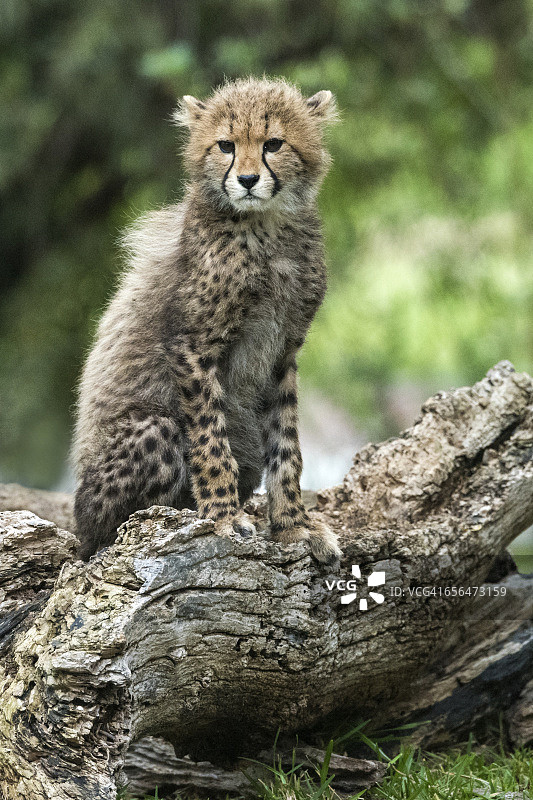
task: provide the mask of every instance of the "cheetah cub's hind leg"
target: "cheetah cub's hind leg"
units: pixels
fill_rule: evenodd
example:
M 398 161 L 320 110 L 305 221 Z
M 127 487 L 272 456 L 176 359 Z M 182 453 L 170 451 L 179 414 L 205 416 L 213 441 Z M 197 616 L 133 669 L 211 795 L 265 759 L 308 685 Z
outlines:
M 154 505 L 181 507 L 187 502 L 187 472 L 184 457 L 184 436 L 173 419 L 156 415 L 148 415 L 143 419 L 124 419 L 102 430 L 99 448 L 92 453 L 90 461 L 83 464 L 75 497 L 76 532 L 80 542 L 78 553 L 83 560 L 87 560 L 98 550 L 113 543 L 117 535 L 117 529 L 134 511 Z

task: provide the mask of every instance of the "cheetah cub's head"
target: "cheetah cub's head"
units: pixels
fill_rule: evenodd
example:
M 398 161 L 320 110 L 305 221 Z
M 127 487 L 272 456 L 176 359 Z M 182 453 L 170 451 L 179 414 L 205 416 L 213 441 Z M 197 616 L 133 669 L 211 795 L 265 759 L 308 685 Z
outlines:
M 225 84 L 204 102 L 188 95 L 183 98 L 175 114 L 175 122 L 189 129 L 190 135 L 185 152 L 187 165 L 193 181 L 200 185 L 211 202 L 231 213 L 253 214 L 276 208 L 288 212 L 296 212 L 313 200 L 330 161 L 323 144 L 323 125 L 336 119 L 335 101 L 330 91 L 321 91 L 306 100 L 295 87 L 283 81 L 251 78 Z

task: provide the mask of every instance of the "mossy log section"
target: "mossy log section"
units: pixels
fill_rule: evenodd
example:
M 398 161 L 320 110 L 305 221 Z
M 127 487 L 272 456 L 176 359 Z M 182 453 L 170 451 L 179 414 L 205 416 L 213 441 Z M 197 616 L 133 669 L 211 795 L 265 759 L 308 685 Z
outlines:
M 281 548 L 264 531 L 247 540 L 218 537 L 213 523 L 190 512 L 157 507 L 134 514 L 121 529 L 116 543 L 85 564 L 73 559 L 75 537 L 25 510 L 0 513 L 0 793 L 5 800 L 114 800 L 130 745 L 146 736 L 161 737 L 175 745 L 177 755 L 227 764 L 271 746 L 275 733 L 327 731 L 358 718 L 429 721 L 418 738 L 422 743 L 457 735 L 495 712 L 506 710 L 510 737 L 525 743 L 531 735 L 531 677 L 533 654 L 532 593 L 529 579 L 506 574 L 500 552 L 533 521 L 533 379 L 502 362 L 475 386 L 437 395 L 425 403 L 415 425 L 396 439 L 362 449 L 341 486 L 317 494 L 317 512 L 338 532 L 344 555 L 341 563 L 329 569 L 314 562 L 304 542 Z M 384 602 L 374 602 L 360 583 L 355 601 L 343 604 L 333 581 L 352 577 L 352 565 L 359 565 L 364 580 L 372 571 L 385 573 L 385 584 L 372 590 L 383 594 Z M 248 505 L 261 530 L 265 508 L 258 497 Z M 488 591 L 495 586 L 507 588 L 505 597 Z M 361 610 L 359 600 L 367 598 L 368 610 Z

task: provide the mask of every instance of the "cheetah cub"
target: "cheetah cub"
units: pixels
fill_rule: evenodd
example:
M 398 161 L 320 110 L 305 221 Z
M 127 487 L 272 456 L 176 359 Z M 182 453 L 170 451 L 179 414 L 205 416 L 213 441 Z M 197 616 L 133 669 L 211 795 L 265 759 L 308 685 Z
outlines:
M 136 510 L 156 504 L 197 509 L 200 517 L 214 519 L 220 535 L 251 535 L 256 529 L 239 507 L 261 483 L 265 469 L 271 533 L 281 543 L 309 540 L 315 558 L 326 563 L 341 555 L 334 533 L 304 509 L 299 484 L 302 465 L 297 428 L 297 370 L 295 358 L 327 287 L 316 201 L 317 190 L 330 161 L 322 142 L 323 126 L 336 117 L 333 94 L 322 90 L 307 100 L 293 87 L 282 81 L 248 79 L 226 84 L 204 102 L 186 95 L 175 114 L 176 122 L 190 131 L 185 156 L 191 180 L 183 202 L 148 215 L 125 239 L 130 264 L 99 325 L 96 342 L 88 358 L 81 380 L 73 455 L 78 483 L 75 500 L 76 525 L 84 560 L 115 539 L 117 526 Z

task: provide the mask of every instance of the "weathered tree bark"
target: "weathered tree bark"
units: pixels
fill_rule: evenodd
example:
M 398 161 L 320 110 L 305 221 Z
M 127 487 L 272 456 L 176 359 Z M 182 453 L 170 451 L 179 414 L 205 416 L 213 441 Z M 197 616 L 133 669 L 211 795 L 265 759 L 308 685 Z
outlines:
M 358 718 L 374 718 L 380 723 L 430 720 L 417 736 L 424 744 L 455 736 L 499 710 L 507 711 L 510 737 L 525 743 L 531 736 L 531 680 L 533 658 L 532 587 L 529 578 L 489 574 L 503 548 L 533 521 L 533 379 L 502 362 L 476 386 L 438 395 L 427 402 L 413 428 L 383 445 L 370 445 L 358 454 L 342 486 L 318 494 L 318 514 L 338 531 L 344 552 L 342 563 L 330 570 L 314 562 L 304 543 L 282 548 L 261 531 L 252 541 L 217 537 L 213 523 L 190 512 L 157 507 L 134 514 L 122 528 L 116 543 L 86 564 L 72 560 L 73 537 L 25 511 L 0 514 L 0 616 L 0 786 L 6 798 L 48 799 L 113 799 L 129 746 L 144 736 L 162 737 L 175 745 L 177 755 L 228 763 L 271 746 L 276 731 L 329 731 Z M 352 564 L 363 572 L 354 601 L 343 604 L 335 580 L 352 578 Z M 260 528 L 266 508 L 258 497 L 248 505 Z M 385 584 L 365 587 L 370 572 L 384 573 Z

